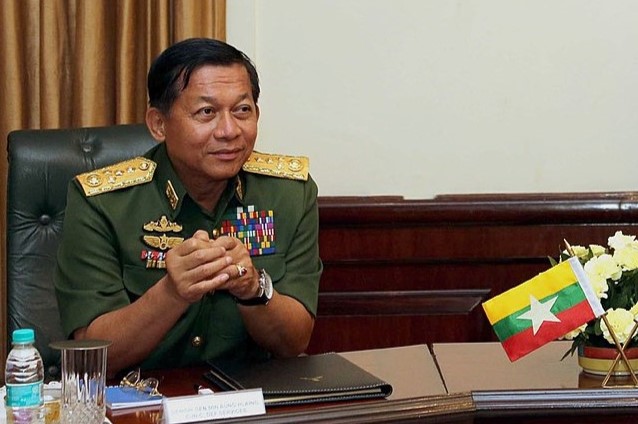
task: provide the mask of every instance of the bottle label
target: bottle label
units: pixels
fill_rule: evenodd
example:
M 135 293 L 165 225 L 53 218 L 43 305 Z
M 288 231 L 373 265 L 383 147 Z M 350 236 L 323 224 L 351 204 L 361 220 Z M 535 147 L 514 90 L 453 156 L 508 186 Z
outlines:
M 43 391 L 43 382 L 41 379 L 39 382 L 24 384 L 6 384 L 6 407 L 25 407 L 38 406 L 43 404 L 43 399 L 42 395 Z

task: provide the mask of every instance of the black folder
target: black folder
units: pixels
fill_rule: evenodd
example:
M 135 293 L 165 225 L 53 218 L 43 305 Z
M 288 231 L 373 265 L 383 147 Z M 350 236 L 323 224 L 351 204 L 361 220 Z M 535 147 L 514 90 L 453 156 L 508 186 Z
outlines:
M 381 398 L 389 396 L 392 392 L 392 386 L 336 353 L 317 354 L 284 359 L 272 359 L 262 362 L 253 362 L 226 360 L 209 361 L 211 368 L 203 376 L 222 390 L 262 389 L 266 406 L 273 406 L 360 399 Z

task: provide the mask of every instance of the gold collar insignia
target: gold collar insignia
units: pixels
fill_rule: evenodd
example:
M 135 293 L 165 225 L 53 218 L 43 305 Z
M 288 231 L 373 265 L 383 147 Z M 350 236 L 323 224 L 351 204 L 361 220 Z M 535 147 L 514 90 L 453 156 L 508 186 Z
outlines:
M 170 180 L 167 180 L 166 188 L 165 189 L 165 193 L 167 197 L 171 207 L 174 211 L 176 209 L 179 201 L 179 198 Z
M 243 195 L 244 197 L 242 182 L 240 177 L 238 176 L 236 176 L 236 181 L 235 190 L 236 194 L 239 199 L 239 200 L 243 200 Z

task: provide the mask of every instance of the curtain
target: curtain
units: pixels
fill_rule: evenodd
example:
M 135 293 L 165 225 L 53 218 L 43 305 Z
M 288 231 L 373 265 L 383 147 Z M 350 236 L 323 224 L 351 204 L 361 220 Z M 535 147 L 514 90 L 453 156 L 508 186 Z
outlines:
M 0 198 L 0 268 L 2 272 L 2 283 L 0 295 L 0 328 L 6 342 L 6 192 L 7 162 L 6 141 L 9 131 L 19 129 L 58 128 L 105 125 L 143 122 L 147 103 L 146 86 L 146 73 L 153 58 L 172 43 L 191 37 L 207 37 L 225 40 L 226 0 L 3 0 L 0 9 L 0 150 L 0 188 L 3 194 Z M 4 359 L 6 343 L 1 343 L 0 353 Z

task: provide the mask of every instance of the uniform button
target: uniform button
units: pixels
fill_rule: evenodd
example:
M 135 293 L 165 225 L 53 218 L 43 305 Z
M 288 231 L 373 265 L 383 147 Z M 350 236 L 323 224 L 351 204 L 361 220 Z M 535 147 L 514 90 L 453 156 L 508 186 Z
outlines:
M 193 347 L 198 347 L 202 345 L 203 341 L 202 337 L 198 336 L 196 336 L 192 339 L 191 343 Z
M 220 231 L 217 229 L 213 229 L 212 232 L 212 237 L 215 241 L 220 235 Z

